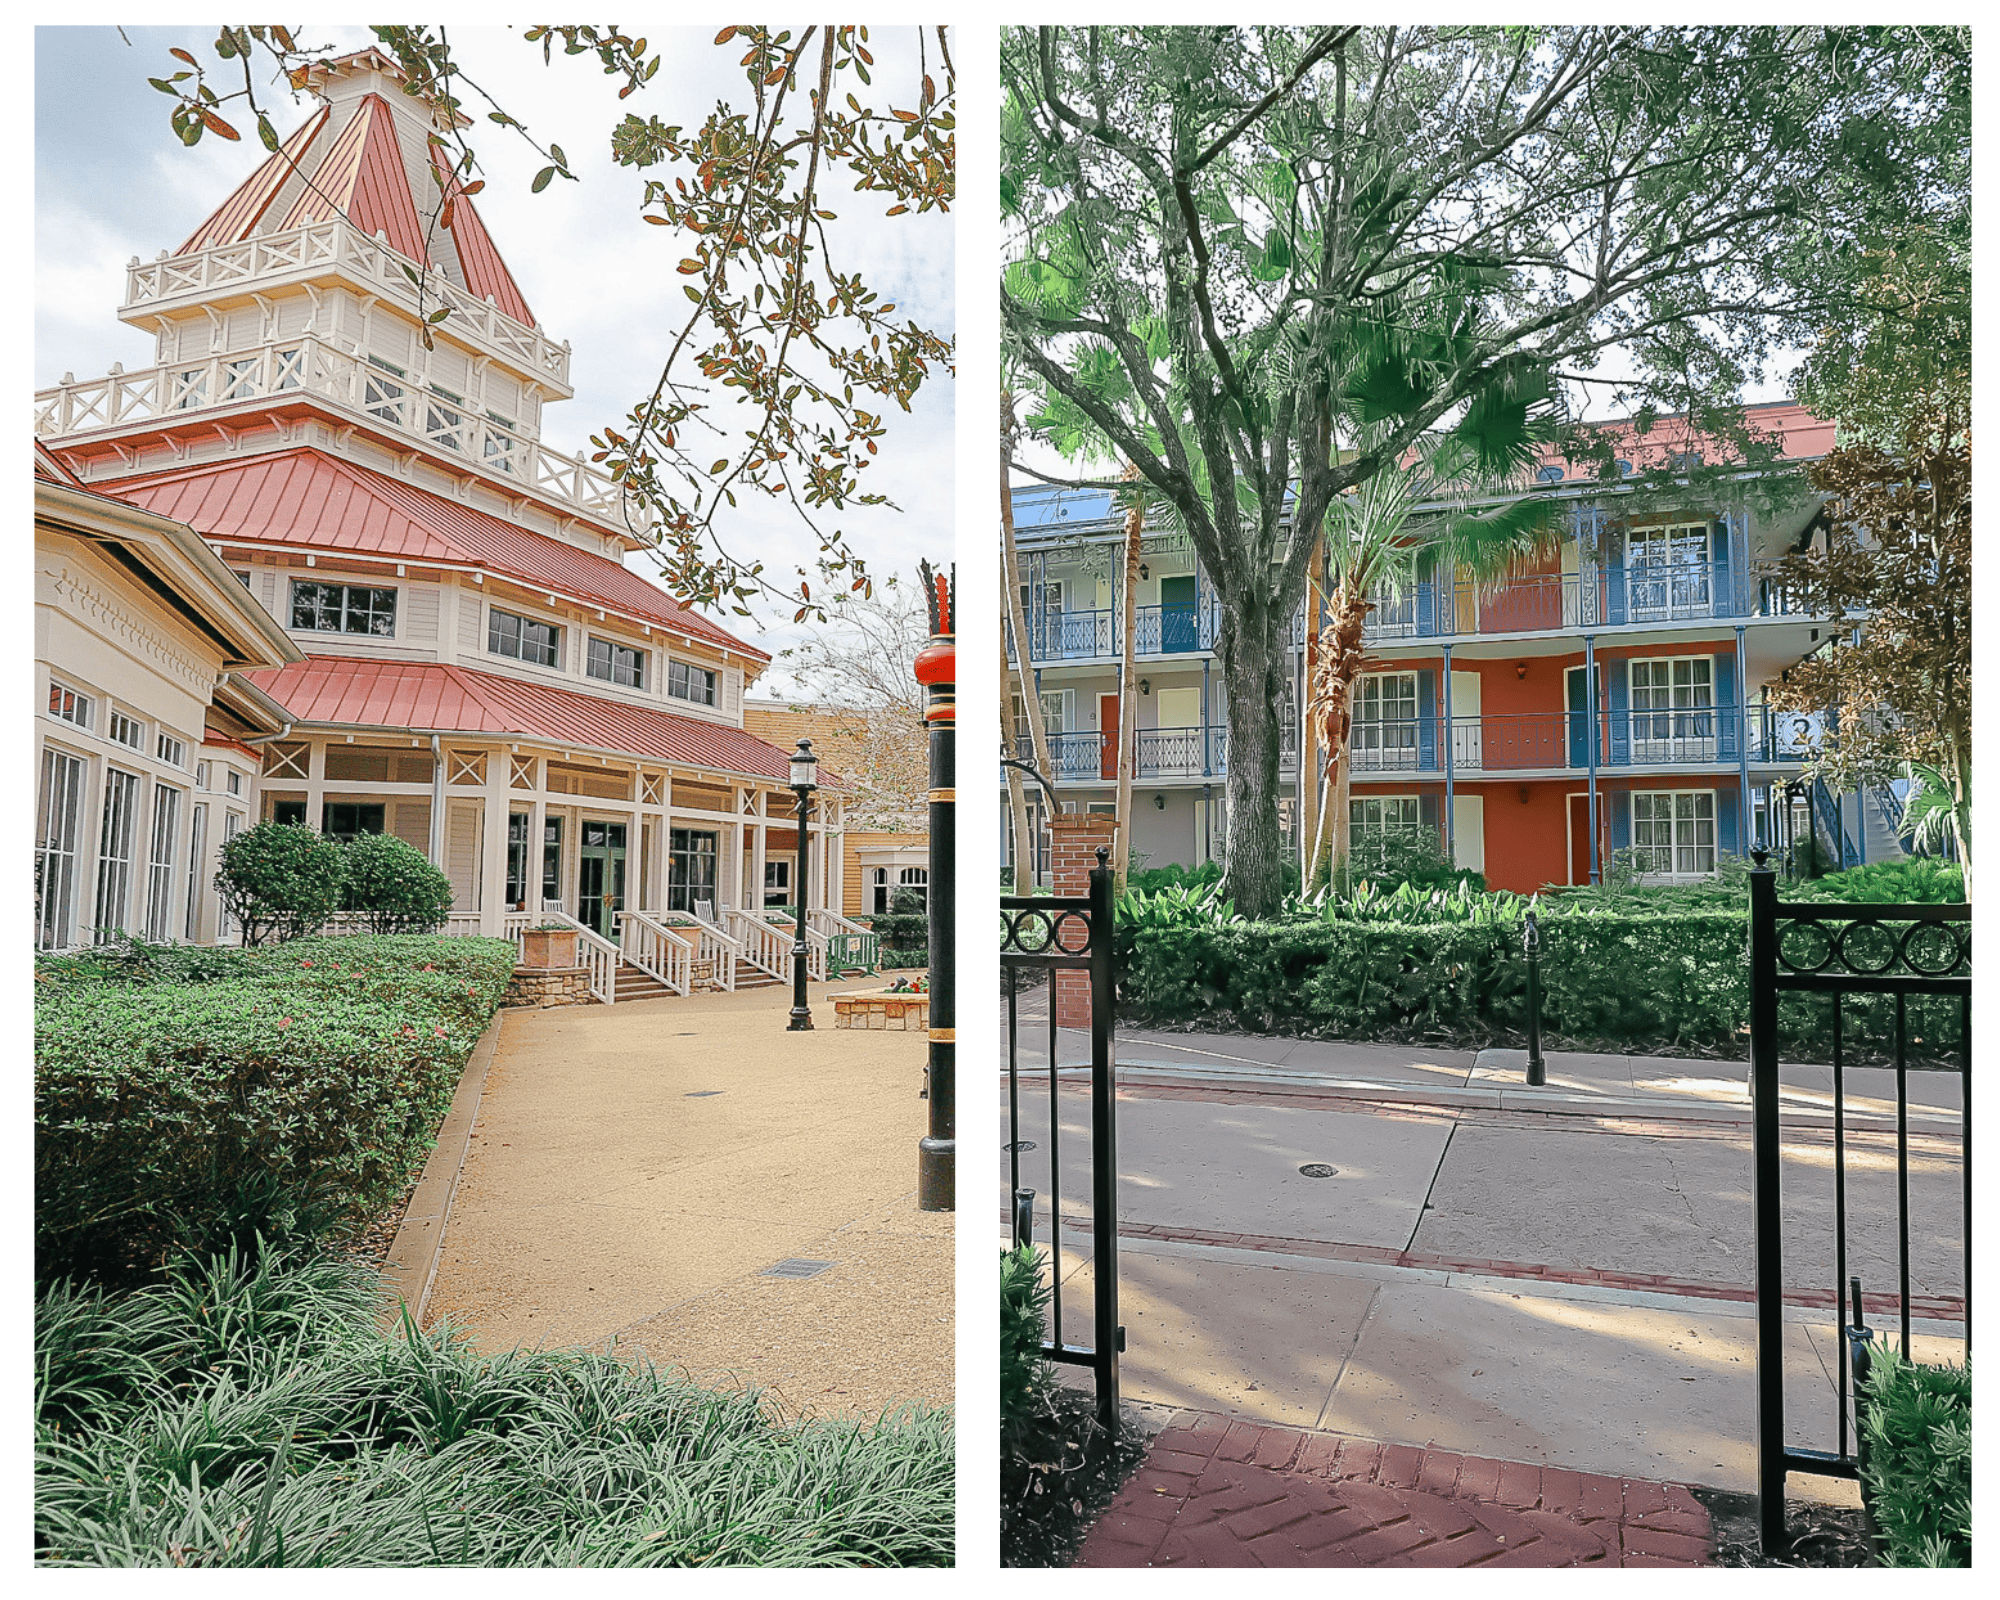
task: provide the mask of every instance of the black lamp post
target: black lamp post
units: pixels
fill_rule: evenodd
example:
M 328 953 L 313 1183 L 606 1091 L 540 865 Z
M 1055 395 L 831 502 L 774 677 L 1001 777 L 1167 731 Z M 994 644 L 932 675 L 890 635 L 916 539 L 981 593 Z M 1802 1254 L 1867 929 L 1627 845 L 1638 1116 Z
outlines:
M 794 1000 L 787 1031 L 810 1031 L 814 1026 L 807 1000 L 808 950 L 806 933 L 808 869 L 808 828 L 812 795 L 816 788 L 816 761 L 809 738 L 800 738 L 796 752 L 790 760 L 790 786 L 798 798 L 797 841 L 796 857 L 798 882 L 795 910 L 795 936 L 793 950 L 793 976 Z

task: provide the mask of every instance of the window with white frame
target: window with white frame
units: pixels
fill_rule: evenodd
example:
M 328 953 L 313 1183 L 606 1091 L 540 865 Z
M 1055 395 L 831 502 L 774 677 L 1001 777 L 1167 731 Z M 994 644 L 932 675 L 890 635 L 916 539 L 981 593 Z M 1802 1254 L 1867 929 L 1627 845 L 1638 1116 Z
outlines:
M 125 929 L 129 914 L 135 844 L 141 799 L 141 778 L 135 774 L 107 768 L 100 840 L 94 921 L 96 942 L 102 943 L 116 938 Z
M 195 788 L 199 791 L 209 791 L 212 787 L 212 762 L 200 759 L 195 765 Z
M 364 371 L 364 410 L 382 420 L 400 424 L 403 419 L 405 387 L 382 374 L 392 374 L 397 378 L 407 377 L 405 370 L 371 354 L 368 358 L 369 366 L 379 371 Z
M 586 667 L 587 675 L 600 680 L 640 689 L 644 688 L 646 652 L 592 636 L 588 639 Z
M 135 750 L 144 750 L 144 727 L 141 722 L 114 708 L 109 714 L 107 734 L 113 741 Z
M 667 672 L 667 694 L 697 704 L 711 706 L 715 705 L 717 676 L 715 672 L 681 661 L 669 661 Z
M 156 756 L 162 763 L 177 768 L 185 767 L 186 747 L 183 741 L 161 730 L 156 736 Z
M 555 667 L 559 659 L 561 629 L 555 625 L 496 609 L 489 612 L 488 651 L 492 653 L 547 667 Z
M 156 785 L 152 835 L 148 866 L 147 903 L 145 921 L 146 939 L 162 943 L 170 936 L 169 921 L 178 836 L 180 791 L 165 785 Z
M 226 899 L 219 901 L 217 933 L 217 938 L 225 938 L 237 932 L 238 925 L 230 914 Z M 225 812 L 223 842 L 224 847 L 245 827 L 245 819 L 241 813 Z
M 82 729 L 89 730 L 93 722 L 94 703 L 91 698 L 53 680 L 50 685 L 49 716 Z
M 1381 835 L 1400 830 L 1414 830 L 1421 826 L 1419 796 L 1357 796 L 1350 799 L 1350 831 L 1356 835 L 1368 834 Z
M 294 580 L 291 587 L 291 629 L 393 638 L 395 632 L 397 593 L 396 589 L 322 582 Z
M 1644 874 L 1690 877 L 1711 874 L 1716 864 L 1715 793 L 1711 790 L 1678 790 L 1632 793 L 1632 847 L 1637 869 Z
M 1641 527 L 1629 530 L 1627 556 L 1632 608 L 1640 615 L 1706 614 L 1709 604 L 1711 529 L 1705 524 Z
M 1638 755 L 1682 751 L 1689 744 L 1713 745 L 1713 658 L 1705 657 L 1639 658 L 1630 661 L 1632 733 Z M 1701 758 L 1702 750 L 1685 751 L 1690 758 Z
M 208 808 L 206 804 L 196 802 L 191 808 L 191 819 L 184 916 L 184 938 L 191 942 L 198 938 L 200 881 L 205 852 Z
M 243 789 L 243 774 L 237 770 L 231 770 L 227 773 L 226 792 L 233 796 L 241 796 Z
M 898 870 L 896 890 L 891 899 L 891 910 L 908 914 L 926 914 L 928 907 L 928 870 L 924 867 L 904 867 Z
M 37 943 L 44 949 L 65 948 L 74 941 L 79 835 L 87 768 L 83 759 L 51 747 L 45 748 L 40 799 Z
M 1413 768 L 1418 762 L 1417 673 L 1371 673 L 1360 680 L 1355 701 L 1351 740 L 1355 768 L 1375 770 Z

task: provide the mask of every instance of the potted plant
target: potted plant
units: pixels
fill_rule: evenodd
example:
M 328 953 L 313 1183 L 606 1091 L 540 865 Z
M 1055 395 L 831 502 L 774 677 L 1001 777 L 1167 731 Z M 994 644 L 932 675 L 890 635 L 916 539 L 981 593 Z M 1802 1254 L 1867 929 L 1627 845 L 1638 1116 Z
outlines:
M 576 928 L 558 922 L 546 921 L 523 931 L 521 965 L 527 968 L 548 970 L 573 968 L 577 965 L 578 937 Z

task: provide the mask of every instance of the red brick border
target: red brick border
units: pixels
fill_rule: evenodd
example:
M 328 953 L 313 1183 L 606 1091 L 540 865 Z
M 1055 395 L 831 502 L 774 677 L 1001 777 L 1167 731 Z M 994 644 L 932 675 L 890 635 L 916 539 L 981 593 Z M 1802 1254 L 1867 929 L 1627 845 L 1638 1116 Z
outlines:
M 1709 1514 L 1683 1485 L 1606 1477 L 1181 1411 L 1155 1440 L 1146 1460 L 1091 1529 L 1075 1563 L 1081 1567 L 1235 1567 L 1702 1566 L 1713 1561 Z

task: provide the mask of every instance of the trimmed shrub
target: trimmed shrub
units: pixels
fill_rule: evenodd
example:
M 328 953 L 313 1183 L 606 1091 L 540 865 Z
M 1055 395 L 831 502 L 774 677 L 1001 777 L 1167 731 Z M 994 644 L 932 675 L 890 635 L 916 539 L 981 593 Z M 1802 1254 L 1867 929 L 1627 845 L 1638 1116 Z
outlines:
M 242 925 L 245 945 L 256 946 L 273 937 L 283 941 L 317 931 L 340 905 L 345 873 L 345 855 L 339 843 L 300 824 L 265 822 L 240 832 L 222 845 L 215 884 L 230 915 Z
M 216 1248 L 260 1235 L 278 1241 L 319 1236 L 381 1209 L 427 1155 L 461 1068 L 497 1004 L 512 967 L 512 946 L 499 940 L 351 938 L 302 941 L 247 955 L 242 974 L 197 984 L 50 980 L 41 986 L 36 1019 L 37 1273 L 144 1270 L 175 1248 Z
M 1053 1382 L 1053 1368 L 1041 1355 L 1051 1290 L 1042 1274 L 1040 1256 L 1030 1245 L 1000 1252 L 1000 1422 L 1003 1440 L 1016 1433 L 1027 1418 L 1034 1402 Z
M 929 952 L 927 947 L 906 950 L 882 951 L 878 965 L 880 970 L 889 970 L 923 968 L 929 966 Z
M 928 914 L 899 912 L 872 914 L 858 919 L 878 935 L 882 952 L 903 951 L 920 948 L 927 944 L 929 933 Z
M 1866 1383 L 1861 1428 L 1867 1449 L 1863 1475 L 1870 1508 L 1890 1566 L 1970 1567 L 1971 1401 L 1969 1368 L 1963 1366 L 1910 1364 L 1892 1349 L 1875 1355 Z
M 441 927 L 454 905 L 451 881 L 420 852 L 395 835 L 363 833 L 345 843 L 343 909 L 361 915 L 369 930 L 376 933 L 429 933 Z

